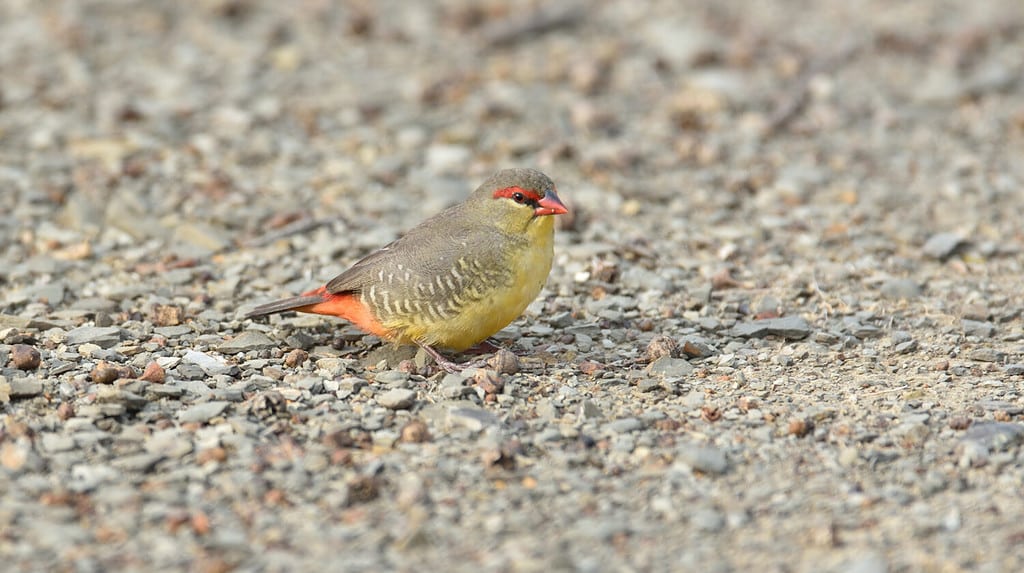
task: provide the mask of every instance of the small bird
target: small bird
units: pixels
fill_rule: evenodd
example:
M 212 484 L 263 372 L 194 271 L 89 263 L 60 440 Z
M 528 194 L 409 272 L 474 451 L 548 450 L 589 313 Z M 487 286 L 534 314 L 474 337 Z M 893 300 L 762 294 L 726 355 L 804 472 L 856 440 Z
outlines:
M 246 319 L 287 311 L 337 316 L 350 322 L 362 330 L 399 344 L 417 344 L 426 351 L 441 368 L 451 373 L 462 369 L 437 351 L 437 347 L 458 352 L 477 345 L 518 318 L 539 293 L 549 274 L 553 259 L 554 215 L 568 213 L 549 177 L 537 170 L 519 168 L 500 170 L 485 181 L 464 201 L 422 222 L 400 238 L 370 254 L 321 287 L 293 297 L 258 306 L 246 315 Z

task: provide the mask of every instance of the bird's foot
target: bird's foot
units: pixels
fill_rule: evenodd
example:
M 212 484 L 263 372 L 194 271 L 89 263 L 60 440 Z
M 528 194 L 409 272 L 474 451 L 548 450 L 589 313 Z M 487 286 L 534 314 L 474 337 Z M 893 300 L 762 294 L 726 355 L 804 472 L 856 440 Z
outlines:
M 444 371 L 450 373 L 458 373 L 468 367 L 468 365 L 460 365 L 448 359 L 435 349 L 428 345 L 417 343 L 424 351 L 434 359 L 436 364 Z

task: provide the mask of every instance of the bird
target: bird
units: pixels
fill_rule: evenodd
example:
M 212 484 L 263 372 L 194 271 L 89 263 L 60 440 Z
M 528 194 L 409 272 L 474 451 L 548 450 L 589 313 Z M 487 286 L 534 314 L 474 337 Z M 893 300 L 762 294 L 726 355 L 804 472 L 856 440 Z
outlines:
M 248 312 L 244 318 L 255 318 L 288 311 L 341 317 L 361 330 L 397 344 L 418 344 L 445 372 L 457 372 L 465 368 L 445 357 L 438 349 L 459 352 L 478 345 L 519 317 L 542 290 L 552 267 L 554 248 L 554 216 L 568 213 L 550 177 L 535 169 L 512 168 L 495 172 L 463 201 L 423 221 L 393 242 L 369 254 L 320 287 L 296 296 L 260 305 Z

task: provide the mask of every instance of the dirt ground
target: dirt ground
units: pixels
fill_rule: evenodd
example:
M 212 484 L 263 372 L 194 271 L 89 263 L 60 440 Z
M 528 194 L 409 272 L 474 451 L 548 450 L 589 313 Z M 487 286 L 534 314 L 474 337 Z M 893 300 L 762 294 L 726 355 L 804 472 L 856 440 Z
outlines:
M 7 570 L 372 571 L 546 571 L 1007 572 L 1024 570 L 1024 293 L 1024 4 L 1018 1 L 780 2 L 443 0 L 438 2 L 6 0 L 0 4 L 0 551 Z M 255 322 L 242 317 L 253 305 L 315 287 L 424 218 L 461 199 L 496 169 L 531 166 L 550 174 L 572 214 L 561 219 L 548 286 L 523 317 L 496 337 L 519 357 L 519 373 L 478 370 L 446 377 L 412 355 L 328 318 L 290 315 Z

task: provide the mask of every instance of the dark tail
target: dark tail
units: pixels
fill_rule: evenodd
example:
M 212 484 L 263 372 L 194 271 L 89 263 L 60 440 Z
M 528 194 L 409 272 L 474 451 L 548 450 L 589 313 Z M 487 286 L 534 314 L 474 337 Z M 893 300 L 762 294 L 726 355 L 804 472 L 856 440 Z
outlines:
M 284 299 L 263 304 L 256 307 L 246 314 L 244 318 L 255 318 L 292 310 L 300 310 L 304 308 L 324 301 L 325 297 L 317 291 L 313 291 L 299 296 Z

